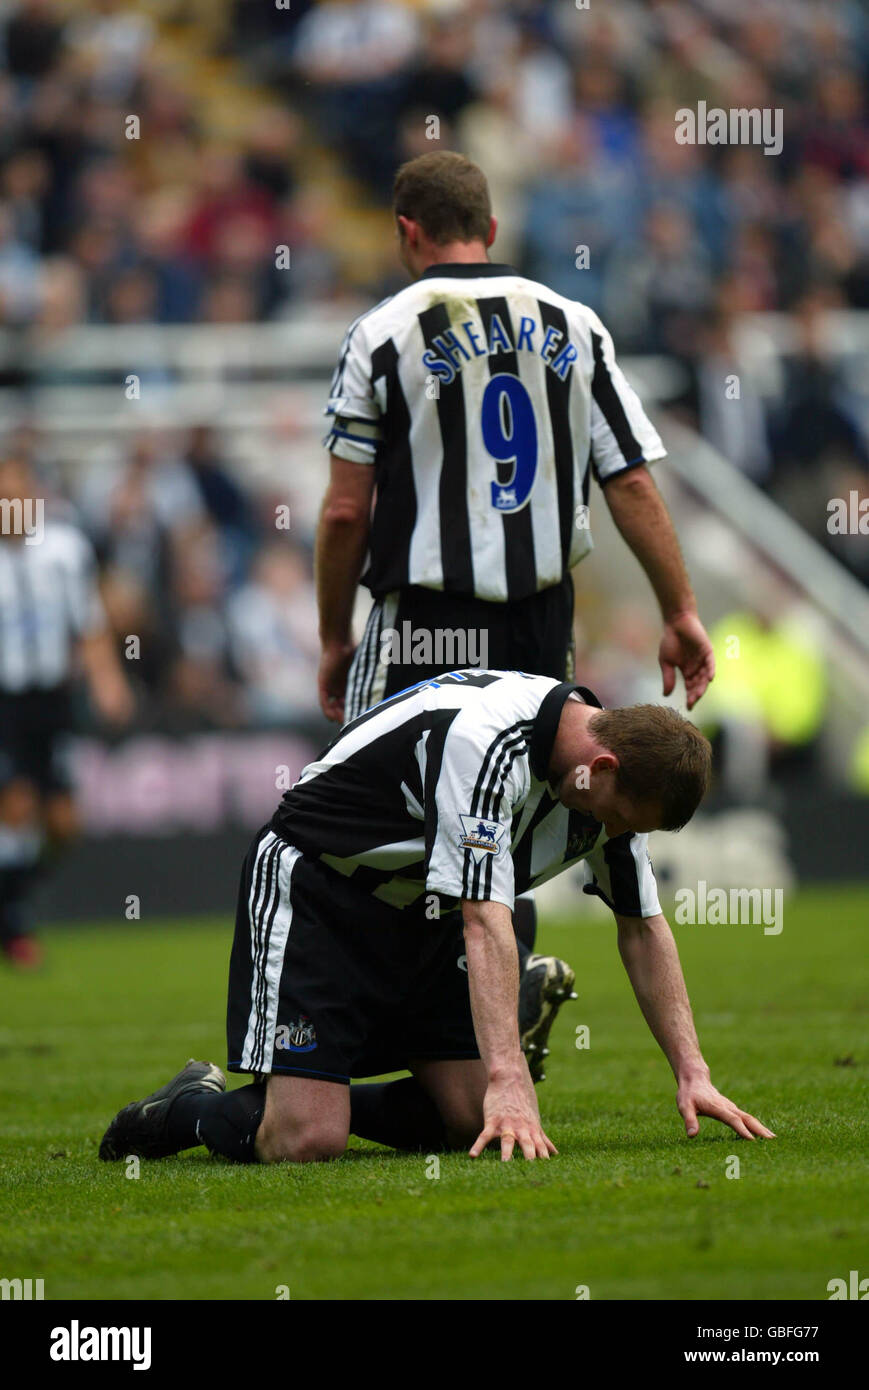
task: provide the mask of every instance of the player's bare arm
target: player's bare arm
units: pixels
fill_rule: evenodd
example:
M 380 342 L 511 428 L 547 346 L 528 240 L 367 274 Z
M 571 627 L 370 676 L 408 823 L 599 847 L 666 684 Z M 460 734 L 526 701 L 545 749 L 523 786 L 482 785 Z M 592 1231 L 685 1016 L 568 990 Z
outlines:
M 617 917 L 619 951 L 646 1022 L 669 1061 L 677 1082 L 677 1106 L 684 1121 L 688 1137 L 694 1137 L 699 1131 L 699 1115 L 714 1118 L 729 1126 L 743 1139 L 776 1137 L 758 1119 L 743 1111 L 714 1087 L 699 1045 L 675 940 L 665 917 L 660 914 L 646 918 Z
M 86 677 L 91 698 L 99 716 L 107 722 L 123 726 L 132 719 L 135 709 L 135 700 L 120 663 L 108 629 L 101 629 L 81 637 L 78 647 L 79 657 Z
M 352 618 L 356 592 L 367 551 L 375 470 L 369 465 L 345 460 L 333 454 L 331 458 L 330 482 L 322 505 L 316 538 L 315 563 L 321 654 L 318 681 L 320 705 L 326 717 L 335 722 L 343 722 L 347 676 L 355 648 L 352 635 Z
M 500 1139 L 502 1160 L 509 1160 L 517 1142 L 526 1159 L 545 1158 L 557 1151 L 542 1129 L 535 1092 L 520 1044 L 517 1017 L 519 977 L 517 952 L 510 910 L 502 903 L 463 900 L 462 904 L 471 1006 L 478 1046 L 487 1070 L 487 1087 L 484 1103 L 484 1127 L 469 1153 L 477 1158 L 492 1140 Z
M 647 574 L 659 604 L 664 623 L 664 630 L 659 649 L 659 661 L 663 677 L 663 694 L 670 695 L 674 688 L 676 667 L 682 672 L 685 683 L 688 709 L 694 707 L 714 677 L 715 665 L 712 645 L 697 614 L 696 602 L 670 515 L 651 475 L 644 465 L 617 474 L 607 481 L 604 492 L 611 514 L 620 532 Z

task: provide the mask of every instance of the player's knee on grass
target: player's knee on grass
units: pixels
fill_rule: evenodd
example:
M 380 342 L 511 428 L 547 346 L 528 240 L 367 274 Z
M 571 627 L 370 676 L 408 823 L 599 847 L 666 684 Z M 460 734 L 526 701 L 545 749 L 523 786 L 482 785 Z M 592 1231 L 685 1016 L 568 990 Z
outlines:
M 311 1121 L 295 1124 L 290 1121 L 265 1116 L 257 1133 L 256 1144 L 257 1157 L 264 1163 L 291 1162 L 302 1163 L 324 1161 L 341 1156 L 345 1150 L 348 1138 L 346 1127 L 321 1121 Z
M 257 1133 L 255 1148 L 257 1158 L 263 1162 L 317 1162 L 338 1157 L 345 1151 L 349 1131 L 350 1109 L 349 1087 L 302 1077 L 271 1075 L 267 1083 L 265 1111 Z

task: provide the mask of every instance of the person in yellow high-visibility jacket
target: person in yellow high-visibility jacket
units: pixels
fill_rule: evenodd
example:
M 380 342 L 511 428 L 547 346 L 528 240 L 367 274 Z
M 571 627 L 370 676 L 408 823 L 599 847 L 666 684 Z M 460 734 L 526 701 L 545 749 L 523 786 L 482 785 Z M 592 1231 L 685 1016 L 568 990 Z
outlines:
M 709 737 L 721 732 L 725 736 L 724 780 L 729 790 L 746 800 L 753 800 L 766 783 L 771 755 L 809 746 L 823 725 L 828 691 L 826 669 L 816 634 L 793 612 L 773 624 L 747 610 L 728 613 L 713 627 L 710 634 L 717 659 L 717 679 L 706 694 L 700 724 Z

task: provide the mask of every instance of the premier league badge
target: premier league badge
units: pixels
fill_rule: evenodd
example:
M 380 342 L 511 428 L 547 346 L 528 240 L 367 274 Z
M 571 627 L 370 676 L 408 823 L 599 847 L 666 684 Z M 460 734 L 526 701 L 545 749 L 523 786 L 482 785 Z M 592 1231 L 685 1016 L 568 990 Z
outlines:
M 479 864 L 488 856 L 497 856 L 500 852 L 504 827 L 497 821 L 486 820 L 475 816 L 461 815 L 461 820 L 464 832 L 458 841 L 461 847 L 470 851 L 475 863 Z

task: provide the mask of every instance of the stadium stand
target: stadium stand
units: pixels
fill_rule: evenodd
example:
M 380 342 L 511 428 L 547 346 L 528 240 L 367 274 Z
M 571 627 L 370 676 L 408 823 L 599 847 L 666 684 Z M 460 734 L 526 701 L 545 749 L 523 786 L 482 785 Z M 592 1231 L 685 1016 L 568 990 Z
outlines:
M 135 617 L 154 637 L 138 676 L 141 722 L 236 727 L 311 712 L 315 652 L 309 542 L 324 468 L 315 430 L 323 379 L 288 370 L 280 401 L 284 326 L 315 336 L 401 284 L 387 202 L 395 162 L 436 145 L 463 148 L 487 168 L 502 224 L 498 255 L 601 311 L 622 352 L 669 363 L 673 385 L 657 399 L 696 430 L 863 580 L 867 547 L 827 529 L 827 498 L 867 495 L 869 420 L 865 340 L 848 353 L 829 325 L 857 321 L 869 306 L 869 136 L 864 99 L 869 71 L 869 23 L 861 5 L 774 0 L 618 0 L 584 11 L 566 0 L 303 3 L 284 9 L 247 0 L 91 0 L 22 0 L 0 6 L 0 422 L 39 465 L 54 506 L 80 516 L 99 550 L 107 604 L 120 637 Z M 781 109 L 787 137 L 777 158 L 749 146 L 677 145 L 673 107 L 696 100 Z M 579 608 L 591 662 L 603 632 L 620 628 L 638 645 L 643 614 L 608 610 L 589 568 Z M 223 428 L 221 389 L 206 390 L 206 342 L 237 344 L 230 386 L 251 394 Z M 279 625 L 275 673 L 253 669 L 245 624 Z M 121 422 L 116 363 L 129 360 L 144 389 L 139 416 Z M 296 518 L 283 564 L 274 558 L 274 506 L 290 494 Z M 730 370 L 742 380 L 742 409 L 727 414 L 709 383 Z M 261 398 L 254 361 L 260 332 L 260 357 L 273 353 L 271 393 Z M 291 270 L 276 270 L 277 246 L 291 249 Z M 576 269 L 576 242 L 589 245 L 589 268 Z M 69 425 L 76 408 L 90 412 L 90 429 Z

